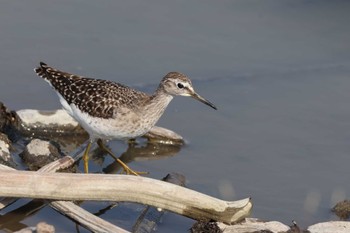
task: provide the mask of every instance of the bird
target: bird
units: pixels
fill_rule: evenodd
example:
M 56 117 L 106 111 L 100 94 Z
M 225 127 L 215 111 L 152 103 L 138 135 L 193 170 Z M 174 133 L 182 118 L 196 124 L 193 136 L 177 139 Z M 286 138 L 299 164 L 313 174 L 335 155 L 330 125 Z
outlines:
M 89 135 L 89 141 L 83 153 L 84 169 L 85 173 L 88 173 L 88 168 L 89 152 L 92 144 L 95 143 L 103 150 L 112 156 L 123 168 L 126 174 L 138 175 L 143 173 L 134 171 L 112 153 L 112 151 L 104 145 L 103 140 L 129 140 L 146 134 L 157 122 L 174 96 L 186 96 L 191 97 L 217 110 L 215 105 L 195 92 L 191 80 L 184 74 L 177 72 L 170 72 L 162 78 L 158 87 L 153 94 L 148 94 L 119 83 L 107 80 L 97 79 L 76 75 L 59 70 L 49 66 L 45 62 L 40 62 L 40 65 L 34 69 L 37 75 L 47 81 L 57 94 L 63 109 L 79 123 Z

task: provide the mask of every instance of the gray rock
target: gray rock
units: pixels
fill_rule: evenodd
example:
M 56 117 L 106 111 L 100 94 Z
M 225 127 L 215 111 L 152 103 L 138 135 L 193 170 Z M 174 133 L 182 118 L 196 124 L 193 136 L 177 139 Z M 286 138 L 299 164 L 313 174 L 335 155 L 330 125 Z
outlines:
M 327 233 L 331 232 L 338 233 L 349 233 L 350 231 L 350 222 L 344 221 L 332 221 L 328 222 L 318 223 L 311 226 L 309 226 L 307 230 L 311 233 Z
M 15 167 L 15 163 L 12 157 L 10 152 L 11 146 L 11 142 L 8 138 L 7 135 L 0 132 L 0 163 L 6 165 L 6 166 Z
M 54 226 L 48 224 L 44 222 L 39 222 L 36 227 L 36 232 L 39 233 L 54 233 L 55 231 L 55 230 Z
M 3 132 L 10 126 L 12 125 L 13 121 L 15 121 L 16 117 L 16 113 L 11 111 L 1 102 L 0 103 L 0 131 Z
M 67 114 L 65 110 L 47 111 L 43 111 L 28 109 L 17 111 L 19 122 L 17 126 L 17 130 L 23 134 L 32 136 L 33 135 L 51 135 L 49 136 L 55 135 L 78 134 L 87 134 L 72 117 Z
M 49 163 L 62 157 L 62 155 L 59 149 L 54 145 L 51 142 L 38 139 L 33 139 L 26 147 L 24 151 L 20 154 L 20 156 L 24 162 L 28 167 L 31 170 L 36 170 L 44 166 Z

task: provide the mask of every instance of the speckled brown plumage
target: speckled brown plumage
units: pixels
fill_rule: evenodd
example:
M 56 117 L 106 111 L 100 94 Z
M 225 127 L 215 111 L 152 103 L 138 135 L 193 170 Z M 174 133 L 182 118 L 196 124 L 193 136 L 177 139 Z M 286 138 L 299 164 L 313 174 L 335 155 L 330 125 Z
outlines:
M 145 101 L 145 99 L 150 98 L 147 94 L 135 90 L 121 84 L 110 81 L 90 78 L 75 75 L 58 70 L 48 66 L 45 63 L 41 62 L 39 67 L 34 70 L 41 77 L 48 81 L 55 90 L 70 104 L 74 104 L 81 110 L 94 117 L 105 118 L 105 119 L 112 118 L 117 112 L 116 106 L 127 106 L 128 108 L 137 107 L 139 100 Z
M 99 138 L 110 139 L 122 139 L 131 138 L 143 135 L 153 127 L 161 116 L 173 97 L 177 95 L 190 96 L 206 104 L 215 109 L 216 107 L 208 101 L 198 95 L 193 89 L 192 84 L 189 78 L 183 74 L 176 72 L 170 72 L 162 79 L 156 91 L 151 95 L 135 90 L 121 84 L 110 81 L 88 78 L 67 73 L 53 68 L 41 62 L 39 67 L 35 69 L 36 74 L 43 78 L 56 90 L 59 95 L 61 104 L 71 116 L 75 118 L 90 135 L 91 140 L 95 140 Z
M 41 62 L 39 67 L 35 68 L 36 73 L 47 81 L 58 93 L 62 106 L 71 116 L 77 120 L 80 124 L 90 135 L 90 141 L 86 148 L 83 156 L 85 172 L 88 172 L 88 155 L 91 144 L 97 140 L 99 146 L 113 156 L 122 166 L 126 172 L 136 175 L 140 174 L 131 169 L 108 150 L 99 139 L 128 139 L 137 137 L 145 134 L 155 125 L 174 96 L 179 95 L 192 97 L 213 108 L 216 109 L 214 105 L 196 93 L 189 78 L 183 74 L 176 72 L 170 72 L 162 79 L 156 91 L 151 95 L 138 91 L 117 83 L 109 81 L 88 78 L 71 74 L 52 68 Z

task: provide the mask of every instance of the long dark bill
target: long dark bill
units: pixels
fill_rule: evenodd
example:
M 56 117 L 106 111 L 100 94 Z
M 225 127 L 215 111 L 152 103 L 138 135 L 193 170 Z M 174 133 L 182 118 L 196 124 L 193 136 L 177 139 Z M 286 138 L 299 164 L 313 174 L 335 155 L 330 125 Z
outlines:
M 209 101 L 202 97 L 196 93 L 194 93 L 190 96 L 197 100 L 207 105 L 216 110 L 217 110 L 216 106 Z

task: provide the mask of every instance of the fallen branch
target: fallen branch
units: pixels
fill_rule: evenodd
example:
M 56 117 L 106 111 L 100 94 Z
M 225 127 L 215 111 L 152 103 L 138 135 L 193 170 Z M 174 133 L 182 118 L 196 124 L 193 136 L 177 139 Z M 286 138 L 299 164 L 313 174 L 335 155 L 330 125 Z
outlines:
M 0 196 L 62 200 L 84 200 L 107 201 L 118 201 L 135 202 L 158 207 L 164 209 L 195 219 L 211 219 L 231 224 L 240 220 L 249 215 L 252 205 L 250 198 L 232 202 L 223 201 L 195 191 L 165 182 L 143 177 L 138 177 L 123 175 L 81 174 L 55 173 L 41 173 L 25 171 L 0 171 Z
M 67 216 L 73 219 L 81 225 L 93 232 L 110 232 L 127 233 L 129 232 L 104 220 L 94 215 L 80 207 L 76 205 L 72 202 L 66 201 L 51 201 L 50 206 L 62 214 Z M 72 165 L 74 161 L 70 156 L 66 156 L 47 165 L 37 171 L 36 173 L 54 172 L 58 170 L 66 168 Z M 16 198 L 7 197 L 0 201 L 0 209 L 5 207 L 15 201 L 16 201 Z M 14 169 L 0 164 L 0 168 L 1 172 L 12 171 L 21 172 Z
M 148 233 L 152 232 L 157 228 L 157 224 L 161 221 L 162 217 L 166 211 L 158 209 L 154 207 L 149 206 L 145 206 L 144 210 L 141 213 L 139 217 L 132 228 L 132 232 L 135 233 Z M 182 186 L 185 186 L 185 178 L 183 175 L 176 173 L 171 173 L 162 179 L 163 181 Z
M 127 233 L 131 233 L 117 226 L 94 215 L 80 207 L 74 204 L 73 202 L 69 201 L 54 201 L 50 203 L 50 206 L 59 212 L 67 216 L 68 216 L 76 221 L 81 225 L 93 232 L 108 232 Z

